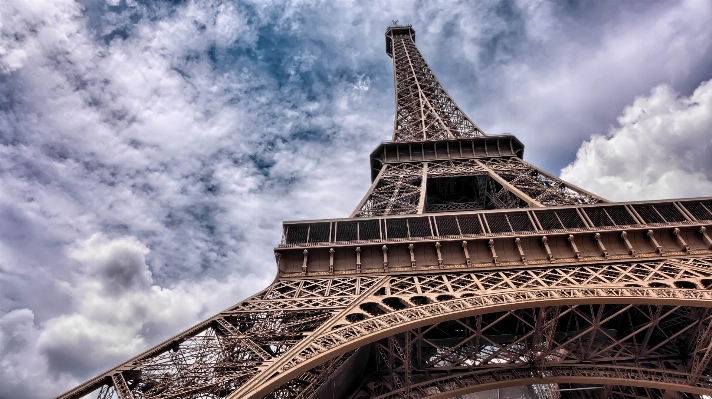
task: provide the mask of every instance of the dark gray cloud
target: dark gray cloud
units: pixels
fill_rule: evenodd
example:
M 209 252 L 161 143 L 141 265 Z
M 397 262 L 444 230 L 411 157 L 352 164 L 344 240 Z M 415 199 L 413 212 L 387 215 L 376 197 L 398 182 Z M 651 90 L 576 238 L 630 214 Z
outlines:
M 515 132 L 527 144 L 527 159 L 555 172 L 575 160 L 578 147 L 593 134 L 607 134 L 625 108 L 641 95 L 657 102 L 649 90 L 663 83 L 684 97 L 666 96 L 668 103 L 694 109 L 685 99 L 710 75 L 710 4 L 705 1 L 643 3 L 607 2 L 490 1 L 469 3 L 426 1 L 370 2 L 262 2 L 209 0 L 159 1 L 111 0 L 8 0 L 0 3 L 0 353 L 5 353 L 0 370 L 0 397 L 47 397 L 128 357 L 267 285 L 275 274 L 271 249 L 279 240 L 281 220 L 347 216 L 369 186 L 368 154 L 377 143 L 390 137 L 393 115 L 392 70 L 384 49 L 383 32 L 392 19 L 414 24 L 420 49 L 457 102 L 487 133 Z M 617 170 L 603 170 L 578 182 L 592 187 Z M 613 138 L 602 138 L 585 148 L 609 152 Z M 674 146 L 665 147 L 669 154 L 686 153 L 686 135 Z M 567 172 L 592 162 L 583 151 Z M 707 164 L 697 160 L 685 173 L 698 174 Z M 704 154 L 693 152 L 691 159 L 704 159 Z M 624 195 L 650 195 L 634 190 Z

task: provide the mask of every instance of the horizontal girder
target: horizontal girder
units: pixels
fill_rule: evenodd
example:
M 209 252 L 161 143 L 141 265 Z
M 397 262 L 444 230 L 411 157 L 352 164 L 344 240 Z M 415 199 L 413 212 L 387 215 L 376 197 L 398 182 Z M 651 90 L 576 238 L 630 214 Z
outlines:
M 490 198 L 491 204 L 483 204 L 471 209 L 487 209 L 554 206 L 593 204 L 606 201 L 584 190 L 567 183 L 536 168 L 515 157 L 504 160 L 461 160 L 412 163 L 384 164 L 369 190 L 351 216 L 360 217 L 418 214 L 424 212 L 427 186 L 425 182 L 435 179 L 472 176 L 486 176 L 497 183 L 490 188 L 478 186 L 477 190 L 486 192 L 485 196 Z M 521 200 L 521 204 L 503 200 L 503 196 L 517 197 Z M 438 210 L 428 209 L 429 212 L 449 211 L 448 209 Z
M 503 313 L 514 315 L 540 308 L 557 308 L 559 313 L 545 312 L 543 317 L 550 319 L 604 304 L 640 309 L 661 309 L 655 329 L 672 329 L 675 325 L 661 322 L 676 319 L 666 308 L 706 308 L 711 304 L 712 264 L 710 260 L 690 258 L 683 260 L 624 262 L 604 265 L 531 267 L 523 270 L 499 270 L 394 276 L 333 277 L 314 279 L 281 279 L 259 294 L 224 311 L 200 325 L 135 358 L 61 397 L 77 398 L 90 391 L 124 378 L 133 398 L 261 397 L 288 383 L 292 386 L 277 397 L 298 397 L 284 393 L 305 386 L 307 380 L 321 385 L 325 379 L 313 370 L 316 366 L 329 371 L 337 366 L 328 362 L 346 362 L 347 358 L 333 359 L 392 336 L 457 319 Z M 547 329 L 547 324 L 529 320 L 527 325 L 537 327 L 527 333 L 538 341 L 548 342 L 545 337 L 560 338 L 560 333 L 580 331 L 580 327 Z M 706 378 L 709 355 L 702 355 L 697 362 L 695 378 Z M 417 383 L 418 369 L 412 368 L 413 384 Z M 702 353 L 708 349 L 702 345 L 694 353 Z M 537 348 L 548 351 L 549 346 L 540 344 Z M 414 346 L 421 338 L 412 336 Z M 705 329 L 695 334 L 710 335 Z M 301 381 L 289 383 L 295 377 Z
M 278 247 L 302 247 L 389 242 L 446 238 L 465 238 L 511 236 L 539 233 L 572 233 L 587 231 L 639 228 L 676 227 L 694 224 L 702 225 L 712 223 L 712 197 L 694 199 L 640 201 L 621 203 L 604 203 L 561 206 L 549 209 L 504 209 L 470 212 L 457 212 L 441 214 L 391 216 L 284 222 L 283 240 Z M 418 174 L 403 168 L 401 176 L 411 176 Z M 427 171 L 437 171 L 436 166 L 430 166 Z
M 595 204 L 609 202 L 604 199 L 549 174 L 515 157 L 504 158 L 449 160 L 422 162 L 404 162 L 383 164 L 371 187 L 350 217 L 357 218 L 394 215 L 409 215 L 433 212 L 455 211 L 468 208 L 431 209 L 423 202 L 434 193 L 429 193 L 427 182 L 445 178 L 483 176 L 494 182 L 489 188 L 481 181 L 473 184 L 477 185 L 476 191 L 482 192 L 480 196 L 486 197 L 490 200 L 470 209 L 506 209 L 526 207 L 541 207 Z M 515 202 L 509 201 L 505 197 L 512 197 L 520 200 Z

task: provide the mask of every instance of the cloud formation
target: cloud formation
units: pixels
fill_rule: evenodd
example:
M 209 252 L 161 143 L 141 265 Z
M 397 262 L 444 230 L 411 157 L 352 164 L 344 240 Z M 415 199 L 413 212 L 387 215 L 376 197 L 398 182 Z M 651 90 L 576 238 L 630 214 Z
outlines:
M 632 105 L 628 106 L 618 120 L 619 126 L 612 128 L 607 136 L 598 135 L 583 143 L 574 162 L 562 170 L 561 177 L 610 199 L 616 201 L 712 196 L 712 81 L 705 81 L 689 97 L 681 96 L 665 84 L 655 87 L 649 96 L 636 98 Z
M 182 281 L 163 288 L 155 284 L 146 261 L 150 250 L 134 237 L 119 237 L 111 240 L 99 232 L 87 239 L 74 243 L 68 250 L 68 258 L 76 262 L 71 272 L 71 282 L 58 282 L 58 288 L 71 300 L 72 310 L 48 320 L 39 326 L 31 309 L 16 309 L 0 317 L 0 353 L 3 359 L 0 363 L 0 378 L 3 382 L 3 397 L 44 397 L 56 395 L 58 386 L 77 383 L 72 375 L 90 375 L 108 369 L 183 329 L 219 311 L 234 299 L 235 292 L 248 293 L 266 284 L 263 279 L 250 275 L 242 276 L 234 274 L 223 280 L 208 278 L 197 281 Z
M 111 240 L 101 233 L 97 233 L 91 237 L 74 244 L 69 250 L 68 256 L 79 263 L 73 270 L 73 283 L 64 285 L 64 289 L 73 301 L 75 311 L 51 319 L 45 323 L 37 341 L 37 347 L 47 360 L 49 370 L 59 374 L 62 369 L 75 370 L 79 373 L 87 373 L 116 364 L 145 349 L 148 344 L 171 335 L 184 326 L 196 323 L 220 310 L 218 306 L 227 298 L 231 297 L 231 289 L 249 293 L 251 283 L 263 284 L 261 280 L 248 276 L 219 282 L 214 279 L 205 279 L 199 282 L 180 282 L 165 288 L 155 285 L 146 260 L 150 250 L 134 237 L 121 237 Z
M 673 153 L 690 159 L 676 176 L 699 179 L 700 194 L 704 188 L 704 149 L 684 147 L 696 133 L 702 141 L 705 128 L 692 129 L 693 114 L 709 108 L 708 83 L 688 98 L 699 83 L 710 78 L 710 6 L 707 0 L 657 4 L 640 9 L 633 3 L 570 5 L 545 1 L 496 1 L 455 4 L 446 1 L 350 2 L 258 2 L 217 0 L 153 1 L 117 0 L 6 0 L 0 2 L 0 398 L 39 398 L 53 396 L 261 289 L 272 281 L 275 271 L 271 248 L 280 241 L 280 221 L 348 216 L 369 185 L 368 155 L 376 144 L 390 137 L 393 115 L 392 71 L 381 34 L 392 19 L 415 25 L 419 47 L 447 89 L 472 119 L 488 133 L 513 132 L 527 144 L 527 159 L 554 172 L 576 159 L 563 175 L 605 196 L 667 196 L 649 188 L 631 189 L 622 182 L 636 181 L 635 169 L 607 169 L 622 136 L 643 145 L 642 122 L 658 133 L 653 114 L 680 134 L 678 142 L 660 135 L 659 160 Z M 648 112 L 627 111 L 609 136 L 594 137 L 575 155 L 580 142 L 607 131 L 625 105 Z M 692 193 L 669 183 L 668 192 Z M 663 83 L 650 97 L 633 100 Z M 647 178 L 651 184 L 659 179 L 652 168 Z M 676 129 L 684 119 L 691 129 Z
M 156 343 L 269 284 L 276 273 L 271 248 L 279 241 L 281 220 L 308 215 L 338 216 L 353 206 L 339 196 L 367 184 L 366 149 L 378 140 L 358 140 L 365 135 L 378 135 L 379 117 L 359 120 L 363 106 L 378 106 L 363 99 L 371 82 L 363 70 L 335 77 L 314 70 L 318 48 L 289 48 L 278 59 L 265 61 L 279 43 L 256 44 L 258 32 L 271 17 L 250 26 L 246 21 L 264 10 L 223 2 L 189 2 L 178 4 L 125 2 L 81 5 L 72 1 L 25 2 L 17 0 L 0 4 L 1 125 L 0 166 L 0 314 L 4 323 L 0 351 L 17 354 L 3 358 L 0 397 L 48 397 Z M 360 162 L 360 183 L 350 182 L 347 166 Z M 329 156 L 335 151 L 348 159 Z
M 504 2 L 491 15 L 481 13 L 488 20 L 471 22 L 465 17 L 447 19 L 438 24 L 424 23 L 426 32 L 419 37 L 419 46 L 436 65 L 435 71 L 456 100 L 487 133 L 509 132 L 517 135 L 526 146 L 527 160 L 555 173 L 574 160 L 574 155 L 582 140 L 594 134 L 604 134 L 624 107 L 659 84 L 665 83 L 687 96 L 703 81 L 712 78 L 712 30 L 708 27 L 712 16 L 712 5 L 706 1 L 660 2 L 636 5 L 618 2 L 598 2 L 588 5 L 578 2 Z

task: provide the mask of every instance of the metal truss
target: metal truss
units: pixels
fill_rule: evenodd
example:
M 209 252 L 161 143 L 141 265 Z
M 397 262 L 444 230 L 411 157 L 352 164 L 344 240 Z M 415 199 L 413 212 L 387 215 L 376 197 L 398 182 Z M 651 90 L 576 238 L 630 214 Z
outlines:
M 375 367 L 372 374 L 353 395 L 352 399 L 420 398 L 460 394 L 503 382 L 536 383 L 555 393 L 559 387 L 553 384 L 574 378 L 580 382 L 608 379 L 620 380 L 634 378 L 653 382 L 646 388 L 660 391 L 662 386 L 687 383 L 696 364 L 689 359 L 700 359 L 699 352 L 689 345 L 700 326 L 706 327 L 712 320 L 708 309 L 688 307 L 637 305 L 574 305 L 513 310 L 457 319 L 413 329 L 378 341 L 372 345 Z M 710 382 L 694 379 L 694 384 L 710 388 Z M 408 378 L 412 381 L 408 390 L 404 383 Z
M 492 158 L 482 161 L 485 165 L 517 189 L 523 192 L 531 199 L 544 206 L 578 205 L 583 204 L 594 204 L 600 202 L 608 202 L 603 199 L 578 187 L 565 182 L 515 157 L 508 158 Z
M 710 358 L 712 351 L 711 305 L 712 259 L 691 258 L 591 266 L 540 267 L 521 270 L 494 269 L 468 273 L 442 273 L 405 276 L 281 280 L 259 294 L 89 382 L 61 398 L 74 398 L 100 387 L 104 398 L 209 398 L 228 397 L 311 398 L 341 368 L 359 369 L 363 364 L 349 363 L 356 350 L 370 350 L 372 359 L 379 359 L 355 397 L 405 397 L 435 397 L 444 392 L 461 392 L 506 386 L 579 383 L 622 385 L 619 379 L 635 377 L 650 382 L 638 388 L 712 393 Z
M 533 306 L 554 301 L 575 302 L 594 302 L 603 298 L 625 298 L 624 302 L 637 298 L 647 303 L 654 303 L 671 299 L 688 300 L 697 305 L 704 302 L 711 293 L 705 288 L 711 284 L 712 265 L 709 260 L 689 259 L 684 261 L 672 260 L 667 261 L 614 264 L 596 267 L 575 266 L 518 270 L 485 271 L 476 273 L 449 273 L 434 275 L 400 276 L 389 278 L 372 298 L 361 300 L 358 308 L 351 309 L 335 321 L 333 330 L 313 339 L 313 343 L 298 354 L 294 354 L 284 370 L 294 367 L 331 349 L 362 336 L 372 334 L 378 335 L 391 329 L 397 329 L 420 320 L 424 321 L 446 315 L 448 319 L 458 315 L 485 312 L 502 307 L 517 307 L 519 303 Z M 666 288 L 691 287 L 673 294 L 648 288 Z
M 501 143 L 498 139 L 490 154 L 486 139 L 482 143 L 486 156 L 482 161 L 475 159 L 406 163 L 412 161 L 414 148 L 410 144 L 402 159 L 396 146 L 396 162 L 385 162 L 389 158 L 386 149 L 379 159 L 384 164 L 366 195 L 350 217 L 365 217 L 451 211 L 589 204 L 607 201 L 563 181 L 520 160 L 510 143 L 510 151 L 502 152 Z M 485 135 L 458 107 L 443 88 L 415 45 L 414 39 L 415 33 L 409 26 L 404 27 L 392 26 L 387 32 L 387 52 L 393 57 L 396 104 L 396 116 L 392 142 L 410 142 L 481 137 Z M 462 142 L 457 142 L 460 157 L 479 157 L 473 140 L 470 155 L 463 154 Z M 441 195 L 450 189 L 469 185 L 473 187 L 457 194 Z M 441 151 L 448 159 L 453 155 L 449 143 Z M 426 148 L 422 147 L 416 157 L 427 158 Z M 441 179 L 466 176 L 475 178 L 445 181 Z M 432 148 L 432 153 L 437 159 L 438 145 Z M 433 181 L 435 187 L 429 187 L 428 178 Z
M 224 397 L 258 374 L 269 364 L 289 351 L 304 338 L 374 286 L 382 278 L 376 277 L 358 277 L 315 280 L 283 280 L 275 283 L 260 293 L 228 309 L 198 325 L 61 396 L 63 398 L 78 398 L 101 386 L 100 398 L 213 398 Z M 298 391 L 299 384 L 293 384 L 285 392 Z M 286 393 L 277 393 L 275 398 L 286 397 Z
M 310 370 L 291 380 L 265 397 L 268 399 L 289 399 L 293 398 L 298 399 L 305 399 L 312 398 L 334 373 L 353 355 L 355 351 L 350 351 Z
M 387 39 L 392 47 L 390 54 L 393 59 L 395 92 L 396 98 L 396 117 L 394 126 L 393 141 L 436 140 L 453 138 L 483 136 L 484 134 L 465 114 L 449 96 L 417 48 L 414 41 L 415 33 L 410 27 L 391 27 L 387 33 Z
M 357 209 L 351 217 L 365 217 L 385 215 L 415 214 L 422 213 L 421 205 L 421 194 L 424 190 L 423 186 L 425 163 L 404 163 L 395 165 L 384 165 L 381 171 Z
M 444 398 L 493 389 L 519 389 L 526 397 L 544 399 L 643 398 L 678 399 L 712 395 L 712 240 L 706 230 L 712 227 L 712 198 L 613 204 L 522 161 L 524 146 L 512 135 L 486 136 L 451 100 L 416 47 L 414 29 L 393 24 L 386 32 L 386 52 L 393 58 L 396 101 L 393 141 L 381 144 L 371 155 L 372 185 L 349 219 L 285 222 L 283 242 L 274 250 L 278 276 L 270 287 L 58 397 L 76 399 L 96 391 L 99 399 L 209 399 Z
M 404 163 L 385 163 L 369 190 L 350 217 L 367 217 L 393 215 L 418 214 L 429 212 L 494 209 L 593 204 L 607 201 L 584 190 L 563 181 L 515 157 Z M 462 191 L 457 195 L 447 195 L 448 186 L 471 185 L 471 189 Z

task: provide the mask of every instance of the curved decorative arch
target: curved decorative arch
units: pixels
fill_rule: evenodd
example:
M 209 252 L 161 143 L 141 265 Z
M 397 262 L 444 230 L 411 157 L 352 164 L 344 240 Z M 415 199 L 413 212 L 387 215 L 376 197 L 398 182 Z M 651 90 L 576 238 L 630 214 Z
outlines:
M 137 397 L 169 397 L 172 392 L 186 393 L 182 387 L 191 386 L 190 397 L 213 395 L 217 397 L 250 397 L 258 393 L 292 398 L 297 391 L 303 397 L 328 380 L 329 372 L 349 360 L 348 348 L 363 346 L 439 320 L 451 320 L 463 315 L 488 314 L 506 309 L 529 309 L 603 303 L 697 306 L 708 308 L 712 283 L 712 261 L 694 258 L 672 258 L 663 260 L 642 259 L 635 262 L 611 262 L 593 266 L 585 263 L 540 265 L 518 268 L 496 267 L 468 270 L 447 270 L 419 271 L 379 276 L 305 278 L 280 280 L 261 293 L 228 309 L 212 318 L 61 396 L 65 399 L 78 398 L 82 394 L 103 386 L 101 397 L 114 397 L 120 389 Z M 700 364 L 709 364 L 709 357 L 699 359 Z M 689 336 L 691 342 L 708 342 Z M 712 370 L 705 370 L 703 376 L 712 375 Z M 701 348 L 694 353 L 706 354 Z
M 613 385 L 626 386 L 683 392 L 700 395 L 712 395 L 712 387 L 702 387 L 685 385 L 686 377 L 684 373 L 674 372 L 666 370 L 653 370 L 643 373 L 634 368 L 614 367 L 579 366 L 575 367 L 561 367 L 549 369 L 549 374 L 542 377 L 533 376 L 530 369 L 513 369 L 496 371 L 496 378 L 490 373 L 475 372 L 459 374 L 431 380 L 412 386 L 412 395 L 420 399 L 446 399 L 465 394 L 503 388 L 534 385 L 554 384 Z M 405 389 L 398 389 L 383 395 L 375 396 L 370 399 L 398 399 L 404 397 Z
M 580 287 L 546 288 L 542 289 L 500 291 L 415 306 L 371 317 L 352 323 L 340 320 L 347 324 L 329 331 L 324 331 L 299 345 L 299 352 L 290 358 L 275 362 L 273 370 L 278 370 L 271 378 L 251 381 L 240 389 L 229 396 L 229 398 L 256 398 L 264 396 L 281 385 L 314 367 L 344 353 L 387 337 L 419 327 L 464 317 L 481 315 L 504 311 L 545 307 L 614 304 L 625 305 L 681 306 L 688 307 L 712 308 L 712 293 L 706 290 L 666 288 L 628 287 L 615 286 L 590 288 Z M 374 300 L 378 297 L 363 298 L 359 303 Z M 357 303 L 350 308 L 356 309 Z

